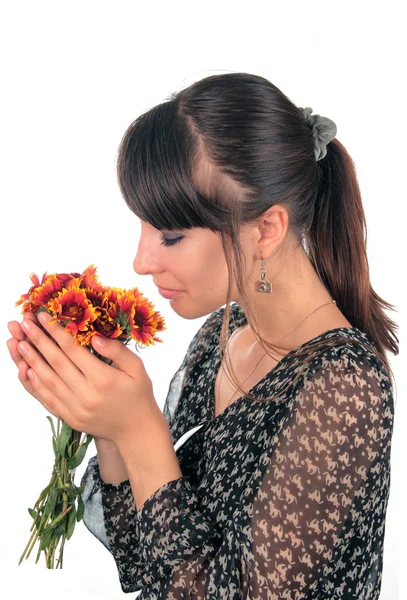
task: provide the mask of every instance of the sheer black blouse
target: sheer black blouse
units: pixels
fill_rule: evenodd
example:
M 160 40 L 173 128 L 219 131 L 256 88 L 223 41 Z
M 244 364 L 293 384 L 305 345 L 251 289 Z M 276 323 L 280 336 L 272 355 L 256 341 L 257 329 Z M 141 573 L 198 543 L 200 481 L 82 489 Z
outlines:
M 219 338 L 224 306 L 211 314 L 195 335 L 178 370 L 172 378 L 163 410 L 169 426 L 183 476 L 163 485 L 136 511 L 129 479 L 117 485 L 105 483 L 100 477 L 97 455 L 90 458 L 81 482 L 84 486 L 85 525 L 114 557 L 123 592 L 141 591 L 139 599 L 160 600 L 191 599 L 202 600 L 327 599 L 377 600 L 380 594 L 386 513 L 390 484 L 390 458 L 394 410 L 392 385 L 382 362 L 359 342 L 373 346 L 366 335 L 354 326 L 329 330 L 301 346 L 301 350 L 313 341 L 336 339 L 335 347 L 322 349 L 296 381 L 295 376 L 303 366 L 296 349 L 287 355 L 249 392 L 262 399 L 288 388 L 278 399 L 261 403 L 242 396 L 214 419 L 214 380 L 220 364 Z M 229 333 L 248 322 L 241 307 L 233 303 Z

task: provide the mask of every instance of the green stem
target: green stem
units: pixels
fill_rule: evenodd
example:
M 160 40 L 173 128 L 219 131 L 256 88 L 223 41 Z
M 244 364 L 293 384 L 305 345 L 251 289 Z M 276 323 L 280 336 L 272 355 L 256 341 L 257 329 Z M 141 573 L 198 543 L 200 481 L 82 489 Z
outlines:
M 34 531 L 29 540 L 25 548 L 23 553 L 20 558 L 19 561 L 18 565 L 20 565 L 23 560 L 29 546 L 34 536 L 37 538 L 38 536 L 38 531 Z M 28 554 L 26 558 L 28 558 L 29 554 Z M 35 539 L 34 542 L 35 544 Z M 30 551 L 31 553 L 31 550 Z
M 58 568 L 58 565 L 60 565 L 61 570 L 63 566 L 63 550 L 66 539 L 67 538 L 63 537 L 61 545 L 60 550 L 59 558 L 58 559 L 56 568 Z

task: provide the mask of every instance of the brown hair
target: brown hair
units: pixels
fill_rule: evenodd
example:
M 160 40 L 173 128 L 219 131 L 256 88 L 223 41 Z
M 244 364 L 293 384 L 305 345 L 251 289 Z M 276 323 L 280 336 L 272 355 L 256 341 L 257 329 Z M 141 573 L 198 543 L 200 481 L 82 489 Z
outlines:
M 398 355 L 397 324 L 385 314 L 385 309 L 394 310 L 394 306 L 382 299 L 371 286 L 366 248 L 366 221 L 354 164 L 346 149 L 336 138 L 328 144 L 326 157 L 315 161 L 312 130 L 300 109 L 272 83 L 263 77 L 246 73 L 229 73 L 209 76 L 171 95 L 168 99 L 140 115 L 127 129 L 119 147 L 117 164 L 118 180 L 123 197 L 131 210 L 142 220 L 161 230 L 177 230 L 201 227 L 220 234 L 229 273 L 226 304 L 220 337 L 220 355 L 223 362 L 228 339 L 232 280 L 234 276 L 247 318 L 260 344 L 274 350 L 287 349 L 263 340 L 258 333 L 245 288 L 243 254 L 238 233 L 242 224 L 254 221 L 275 204 L 284 206 L 289 216 L 289 230 L 299 244 L 303 244 L 309 259 L 320 279 L 347 320 L 365 334 L 375 346 L 364 346 L 380 359 L 388 373 L 393 375 L 386 357 L 386 350 Z M 338 345 L 338 339 L 325 339 L 304 348 L 304 356 L 309 362 L 324 348 Z M 198 183 L 197 172 L 204 169 L 206 174 L 205 182 Z M 236 387 L 247 397 L 258 399 L 244 391 L 233 376 Z M 341 341 L 356 342 L 341 336 Z

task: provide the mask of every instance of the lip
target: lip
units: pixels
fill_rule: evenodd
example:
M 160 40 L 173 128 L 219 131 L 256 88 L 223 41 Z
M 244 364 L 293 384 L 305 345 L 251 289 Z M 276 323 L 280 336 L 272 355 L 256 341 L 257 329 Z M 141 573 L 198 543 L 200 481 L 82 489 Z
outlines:
M 169 299 L 174 298 L 183 293 L 182 290 L 173 290 L 162 288 L 161 289 L 158 285 L 158 292 L 164 297 Z

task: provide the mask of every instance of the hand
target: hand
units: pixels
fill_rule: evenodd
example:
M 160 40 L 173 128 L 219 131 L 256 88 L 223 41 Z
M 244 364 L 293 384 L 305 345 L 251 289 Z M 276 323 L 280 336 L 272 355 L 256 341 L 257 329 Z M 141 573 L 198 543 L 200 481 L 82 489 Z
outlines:
M 30 342 L 24 341 L 13 343 L 18 351 L 23 353 L 23 357 L 29 368 L 21 367 L 26 380 L 32 373 L 33 377 L 30 383 L 33 391 L 28 390 L 54 415 L 58 415 L 74 429 L 111 441 L 119 446 L 122 441 L 134 438 L 135 431 L 145 439 L 152 425 L 158 422 L 162 423 L 164 417 L 154 398 L 152 384 L 141 359 L 118 340 L 110 340 L 96 336 L 92 338 L 92 345 L 99 354 L 114 361 L 117 368 L 105 364 L 87 349 L 75 344 L 73 336 L 58 323 L 49 323 L 51 316 L 44 312 L 38 316 L 43 319 L 44 333 L 33 320 L 25 318 L 21 323 L 21 327 Z M 105 346 L 99 346 L 98 340 L 105 341 Z
M 8 323 L 8 328 L 12 336 L 14 336 L 7 341 L 7 346 L 12 359 L 18 368 L 18 378 L 27 392 L 44 405 L 47 410 L 56 417 L 58 417 L 47 404 L 44 399 L 41 398 L 34 388 L 30 380 L 27 376 L 27 370 L 30 368 L 28 364 L 23 358 L 20 352 L 18 351 L 17 346 L 20 341 L 29 341 L 22 330 L 19 323 L 16 321 L 12 321 Z M 38 325 L 39 324 L 37 319 L 33 313 L 26 313 L 25 318 L 31 320 Z
M 26 337 L 17 321 L 12 321 L 8 323 L 8 328 L 13 337 L 6 342 L 12 359 L 19 369 L 19 379 L 23 386 L 30 394 L 44 405 L 50 413 L 57 417 L 59 416 L 54 413 L 46 403 L 44 399 L 40 398 L 38 393 L 35 390 L 30 380 L 27 376 L 27 370 L 30 368 L 28 364 L 17 349 L 17 346 L 20 341 L 25 341 L 29 342 L 28 338 Z M 118 451 L 117 446 L 110 440 L 100 437 L 96 437 L 93 439 L 98 450 L 113 450 Z M 33 313 L 27 313 L 25 318 L 30 319 L 40 327 L 42 328 L 37 319 Z M 116 364 L 112 362 L 111 367 L 118 368 Z
M 95 438 L 94 436 L 94 441 L 98 452 L 101 451 L 112 451 L 119 452 L 119 451 L 115 443 L 108 439 L 96 436 Z M 112 362 L 111 362 L 110 366 L 117 369 L 118 367 L 116 363 Z

